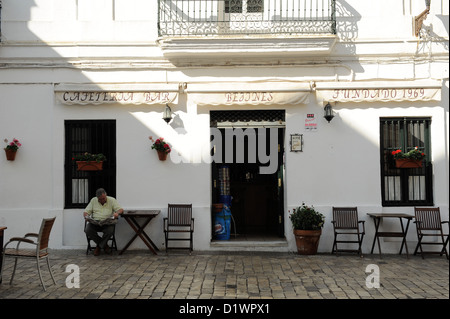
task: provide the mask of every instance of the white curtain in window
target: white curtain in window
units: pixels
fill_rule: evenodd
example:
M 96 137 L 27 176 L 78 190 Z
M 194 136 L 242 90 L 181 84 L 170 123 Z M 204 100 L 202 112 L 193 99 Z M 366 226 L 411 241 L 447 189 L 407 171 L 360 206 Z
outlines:
M 385 191 L 385 198 L 390 201 L 401 200 L 401 191 L 400 180 L 401 182 L 400 176 L 386 176 L 385 179 L 385 186 L 386 184 Z
M 72 203 L 85 203 L 89 202 L 88 193 L 88 179 L 72 179 Z
M 425 194 L 425 176 L 409 176 L 408 182 L 409 184 L 409 200 L 424 200 L 426 199 Z

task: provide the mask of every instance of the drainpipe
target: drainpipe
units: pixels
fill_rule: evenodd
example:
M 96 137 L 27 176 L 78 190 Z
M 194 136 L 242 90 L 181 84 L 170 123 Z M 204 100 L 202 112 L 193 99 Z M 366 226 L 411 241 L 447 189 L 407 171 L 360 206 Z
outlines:
M 2 0 L 0 0 L 0 45 L 1 43 L 2 38 L 1 27 L 1 18 L 2 4 Z

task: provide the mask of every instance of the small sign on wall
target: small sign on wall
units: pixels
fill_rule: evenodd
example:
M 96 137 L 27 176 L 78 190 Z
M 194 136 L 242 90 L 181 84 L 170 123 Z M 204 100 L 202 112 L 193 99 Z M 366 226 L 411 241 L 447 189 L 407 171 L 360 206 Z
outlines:
M 302 152 L 303 140 L 303 135 L 299 134 L 291 134 L 290 137 L 290 142 L 291 152 Z
M 304 127 L 306 132 L 313 132 L 317 131 L 317 119 L 315 116 L 315 114 L 307 114 L 305 120 L 305 125 Z

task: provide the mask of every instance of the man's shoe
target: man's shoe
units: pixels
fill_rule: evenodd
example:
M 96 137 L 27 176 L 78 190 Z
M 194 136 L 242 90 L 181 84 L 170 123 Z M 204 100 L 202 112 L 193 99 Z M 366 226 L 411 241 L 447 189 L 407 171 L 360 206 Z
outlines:
M 100 248 L 101 247 L 97 246 L 94 251 L 94 256 L 99 256 L 100 254 Z
M 104 248 L 105 253 L 110 254 L 111 252 L 111 248 L 106 244 Z

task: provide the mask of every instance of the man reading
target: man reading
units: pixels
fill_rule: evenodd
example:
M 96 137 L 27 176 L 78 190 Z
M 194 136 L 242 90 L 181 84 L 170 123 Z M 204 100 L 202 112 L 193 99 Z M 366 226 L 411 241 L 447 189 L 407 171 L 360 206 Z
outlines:
M 100 254 L 100 250 L 103 249 L 106 253 L 110 253 L 111 250 L 107 243 L 113 234 L 114 230 L 114 225 L 117 221 L 118 217 L 123 213 L 123 210 L 116 199 L 107 195 L 106 191 L 102 188 L 99 188 L 96 192 L 96 197 L 92 198 L 86 208 L 83 214 L 84 218 L 88 220 L 85 230 L 86 235 L 95 242 L 97 246 L 94 251 L 94 255 L 97 256 Z M 102 232 L 103 236 L 99 237 L 98 232 Z

